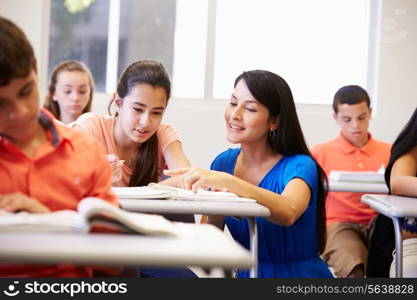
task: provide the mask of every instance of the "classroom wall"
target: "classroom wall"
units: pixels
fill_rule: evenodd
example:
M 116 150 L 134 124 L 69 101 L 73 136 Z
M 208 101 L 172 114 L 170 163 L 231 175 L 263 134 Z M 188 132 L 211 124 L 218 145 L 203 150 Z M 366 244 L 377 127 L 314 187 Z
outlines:
M 49 34 L 50 6 L 50 0 L 0 0 L 0 16 L 5 17 L 10 19 L 20 26 L 20 27 L 26 34 L 34 49 L 37 60 L 38 71 L 40 79 L 40 86 L 46 86 L 47 82 L 47 70 Z
M 385 0 L 383 10 L 383 26 L 380 58 L 378 98 L 377 115 L 373 123 L 373 127 L 375 134 L 385 140 L 390 141 L 395 138 L 401 128 L 410 117 L 417 105 L 417 1 L 413 0 Z
M 383 141 L 392 142 L 417 105 L 417 0 L 382 0 L 382 15 L 380 31 L 376 33 L 381 35 L 381 42 L 376 57 L 379 71 L 376 80 L 377 87 L 375 93 L 374 114 L 370 129 L 374 137 Z M 166 123 L 172 124 L 177 130 L 183 142 L 185 150 L 193 164 L 207 168 L 215 155 L 230 146 L 225 139 L 225 129 L 223 113 L 228 101 L 216 100 L 190 100 L 172 99 L 164 119 Z M 40 63 L 41 86 L 45 86 L 48 42 L 49 0 L 0 0 L 0 15 L 5 16 L 13 20 L 23 28 L 33 45 Z M 339 132 L 331 116 L 332 111 L 330 106 L 322 105 L 296 105 L 302 127 L 308 144 L 312 145 L 332 138 Z M 94 110 L 105 114 L 110 95 L 97 94 L 95 98 Z

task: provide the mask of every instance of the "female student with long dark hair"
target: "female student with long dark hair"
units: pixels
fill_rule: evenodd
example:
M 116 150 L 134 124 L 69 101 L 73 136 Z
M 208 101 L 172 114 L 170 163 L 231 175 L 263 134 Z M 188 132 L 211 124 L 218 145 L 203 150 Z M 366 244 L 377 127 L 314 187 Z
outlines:
M 392 146 L 390 159 L 385 174 L 385 180 L 390 194 L 395 195 L 413 197 L 417 197 L 417 107 L 412 116 L 399 135 Z M 378 215 L 375 224 L 370 243 L 370 248 L 368 256 L 368 277 L 395 277 L 395 261 L 393 261 L 393 251 L 395 247 L 393 224 L 391 219 L 382 215 Z M 402 229 L 403 245 L 403 277 L 417 277 L 417 218 L 406 218 L 403 223 Z
M 160 181 L 163 169 L 167 167 L 170 169 L 191 166 L 183 151 L 181 143 L 173 127 L 169 125 L 162 125 L 161 121 L 170 97 L 170 79 L 163 65 L 155 61 L 137 61 L 128 66 L 121 75 L 117 88 L 109 105 L 109 114 L 114 103 L 116 111 L 115 116 L 102 116 L 96 113 L 88 113 L 83 115 L 75 122 L 74 127 L 79 129 L 98 139 L 106 149 L 107 154 L 112 154 L 125 162 L 121 165 L 122 171 L 122 178 L 113 183 L 114 186 L 141 186 Z
M 257 203 L 266 206 L 271 212 L 270 219 L 256 218 L 259 244 L 258 267 L 258 277 L 333 277 L 327 266 L 318 255 L 323 251 L 325 243 L 325 210 L 324 203 L 326 192 L 324 185 L 326 177 L 323 171 L 311 156 L 306 144 L 298 119 L 291 91 L 287 83 L 279 76 L 268 71 L 256 70 L 242 73 L 235 81 L 234 90 L 229 104 L 225 112 L 227 138 L 231 143 L 240 144 L 240 148 L 230 149 L 218 155 L 212 164 L 210 171 L 192 167 L 178 170 L 169 170 L 164 173 L 171 176 L 179 175 L 180 185 L 195 191 L 199 188 L 231 191 L 243 197 L 256 199 Z M 247 219 L 239 220 L 233 217 L 219 217 L 209 216 L 207 220 L 223 229 L 225 223 L 233 237 L 248 249 L 249 246 L 249 232 Z M 249 270 L 241 270 L 237 272 L 237 277 L 249 277 Z
M 85 113 L 74 123 L 74 127 L 79 129 L 96 138 L 105 147 L 107 155 L 112 155 L 111 162 L 113 169 L 113 175 L 121 173 L 121 177 L 113 176 L 113 186 L 144 186 L 152 182 L 157 182 L 163 179 L 162 169 L 166 168 L 170 169 L 188 167 L 190 164 L 183 151 L 181 143 L 173 127 L 169 125 L 162 125 L 161 121 L 169 100 L 171 88 L 170 79 L 163 65 L 155 61 L 137 61 L 128 66 L 123 72 L 119 80 L 116 91 L 109 105 L 109 114 L 113 103 L 116 109 L 115 116 L 102 116 L 96 113 Z M 141 277 L 196 277 L 189 269 L 173 269 L 141 268 Z M 194 215 L 182 215 L 165 215 L 165 217 L 173 221 L 194 222 Z M 175 185 L 175 179 L 165 179 L 165 184 Z M 121 164 L 117 161 L 125 161 Z

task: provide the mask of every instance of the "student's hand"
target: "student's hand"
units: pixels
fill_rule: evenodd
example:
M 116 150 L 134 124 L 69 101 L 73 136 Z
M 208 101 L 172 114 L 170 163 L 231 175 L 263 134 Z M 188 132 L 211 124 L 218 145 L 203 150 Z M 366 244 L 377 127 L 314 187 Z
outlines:
M 112 183 L 120 181 L 122 178 L 122 168 L 124 161 L 119 159 L 116 155 L 112 154 L 110 154 L 106 156 L 109 163 L 112 169 Z
M 45 213 L 50 212 L 49 208 L 37 200 L 21 193 L 14 193 L 10 194 L 0 195 L 0 208 L 9 212 L 26 211 L 32 213 Z
M 217 227 L 221 230 L 225 229 L 224 228 L 225 222 L 225 216 L 218 216 L 208 215 L 207 218 L 207 223 L 213 225 Z
M 217 171 L 207 170 L 195 167 L 188 167 L 190 168 L 185 168 L 170 170 L 164 170 L 164 174 L 168 176 L 180 176 L 179 181 L 179 187 L 191 190 L 196 193 L 198 189 L 202 188 L 207 190 L 208 189 L 218 191 L 227 191 L 227 184 L 231 175 L 227 173 Z

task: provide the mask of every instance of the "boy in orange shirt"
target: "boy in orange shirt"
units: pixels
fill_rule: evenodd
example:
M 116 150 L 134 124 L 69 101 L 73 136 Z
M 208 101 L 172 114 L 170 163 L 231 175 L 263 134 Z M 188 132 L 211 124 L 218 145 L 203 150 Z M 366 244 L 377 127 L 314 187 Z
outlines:
M 111 190 L 111 170 L 103 150 L 96 141 L 73 129 L 68 128 L 56 122 L 50 113 L 40 108 L 36 67 L 36 61 L 33 50 L 25 35 L 15 24 L 0 16 L 0 184 L 0 209 L 11 212 L 24 211 L 39 213 L 67 209 L 75 210 L 79 201 L 86 196 L 98 197 L 117 205 L 117 200 Z M 36 265 L 10 265 L 0 264 L 0 276 L 15 277 L 91 277 L 92 268 L 65 264 L 44 266 Z
M 336 93 L 333 102 L 333 117 L 341 128 L 339 136 L 325 143 L 317 144 L 311 152 L 328 176 L 331 170 L 354 171 L 376 171 L 382 166 L 386 166 L 389 159 L 391 145 L 374 139 L 368 131 L 369 123 L 371 116 L 370 100 L 366 91 L 361 87 L 354 85 L 341 87 Z M 370 207 L 362 203 L 360 199 L 363 193 L 343 192 L 329 192 L 326 202 L 327 226 L 327 243 L 322 257 L 334 270 L 337 277 L 364 277 L 365 264 L 367 260 L 367 249 L 369 233 L 369 224 L 376 214 Z

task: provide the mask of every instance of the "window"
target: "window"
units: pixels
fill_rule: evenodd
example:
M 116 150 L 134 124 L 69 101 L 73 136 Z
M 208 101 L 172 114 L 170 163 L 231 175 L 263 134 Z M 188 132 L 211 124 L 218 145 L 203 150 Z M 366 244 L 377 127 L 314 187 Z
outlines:
M 83 61 L 91 69 L 95 82 L 97 91 L 111 93 L 115 90 L 118 78 L 123 70 L 133 61 L 152 59 L 160 61 L 164 64 L 168 72 L 172 75 L 175 22 L 175 0 L 105 0 L 95 1 L 85 9 L 77 13 L 69 13 L 62 0 L 53 0 L 51 7 L 51 27 L 48 74 L 50 75 L 54 66 L 63 60 L 73 59 Z
M 164 64 L 169 74 L 172 74 L 174 50 L 174 43 L 176 0 L 122 0 L 120 3 L 120 22 L 118 68 L 118 75 L 131 63 L 138 60 L 146 60 L 151 59 L 159 61 Z
M 208 2 L 213 0 L 177 0 L 174 58 L 173 81 L 173 93 L 174 97 L 183 98 L 189 98 L 200 99 L 204 97 L 205 85 L 207 38 L 208 10 Z
M 298 103 L 306 103 L 325 104 L 332 100 L 334 94 L 342 85 L 355 84 L 366 86 L 368 43 L 368 12 L 369 1 L 357 0 L 317 0 L 313 1 L 303 0 L 282 0 L 278 1 L 262 0 L 251 1 L 239 0 L 219 0 L 217 10 L 215 61 L 213 98 L 228 98 L 234 80 L 243 70 L 266 69 L 281 75 L 289 84 Z
M 153 59 L 162 61 L 172 78 L 174 98 L 207 99 L 229 99 L 234 79 L 243 71 L 253 69 L 266 69 L 275 72 L 285 78 L 293 90 L 295 101 L 299 103 L 330 104 L 336 90 L 345 84 L 358 84 L 367 88 L 369 29 L 371 0 L 222 0 L 105 0 L 95 1 L 87 8 L 76 14 L 68 14 L 62 0 L 52 0 L 49 74 L 54 65 L 65 59 L 76 59 L 84 61 L 92 70 L 98 91 L 113 92 L 121 72 L 128 64 L 136 60 Z
M 48 78 L 50 77 L 53 67 L 62 61 L 72 59 L 83 61 L 91 70 L 94 78 L 97 91 L 104 91 L 106 75 L 107 43 L 109 1 L 96 1 L 87 9 L 75 14 L 69 13 L 64 5 L 64 1 L 58 0 L 54 0 L 51 4 L 51 19 L 49 49 L 49 55 Z

